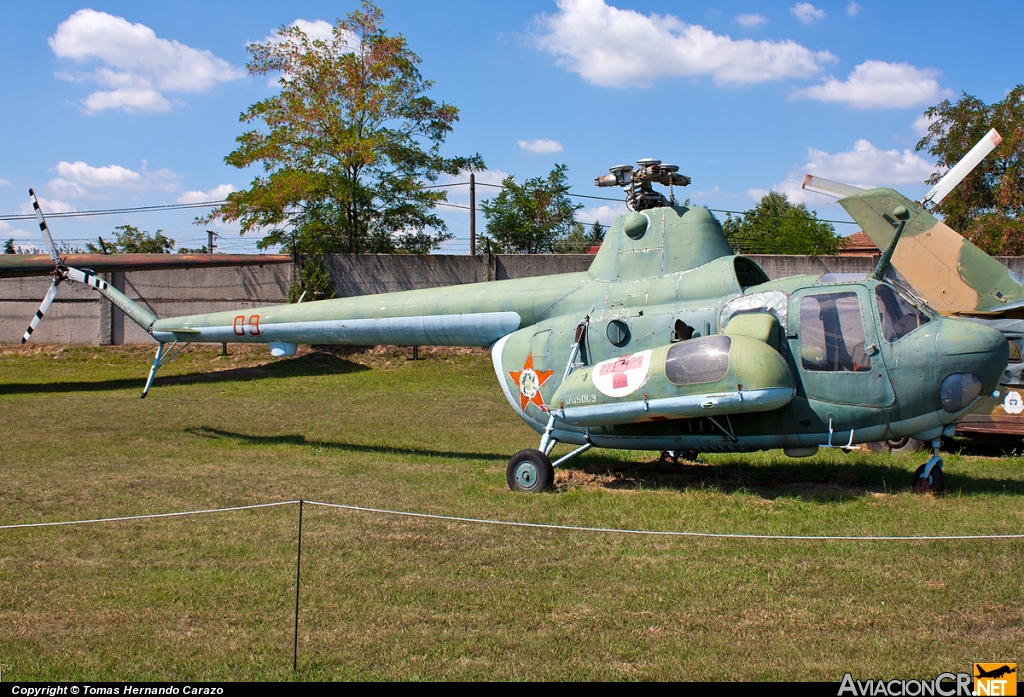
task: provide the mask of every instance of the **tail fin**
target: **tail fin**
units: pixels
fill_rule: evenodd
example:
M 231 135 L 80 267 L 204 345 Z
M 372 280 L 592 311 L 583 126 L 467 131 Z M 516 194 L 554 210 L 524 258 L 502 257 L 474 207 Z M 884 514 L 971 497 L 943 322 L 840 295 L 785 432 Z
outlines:
M 996 313 L 1024 307 L 1024 279 L 984 252 L 926 211 L 921 205 L 888 188 L 877 188 L 851 194 L 838 201 L 880 249 L 888 247 L 897 223 L 893 209 L 903 205 L 911 214 L 892 257 L 892 265 L 920 297 L 938 311 L 952 313 Z

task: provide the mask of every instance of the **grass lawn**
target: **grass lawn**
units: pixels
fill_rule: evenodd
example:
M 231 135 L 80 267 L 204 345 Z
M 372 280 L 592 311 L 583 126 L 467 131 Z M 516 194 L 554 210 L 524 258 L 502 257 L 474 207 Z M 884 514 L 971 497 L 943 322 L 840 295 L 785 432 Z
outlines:
M 0 666 L 5 680 L 275 680 L 308 679 L 748 680 L 934 677 L 941 671 L 969 671 L 973 661 L 1024 661 L 1024 540 L 907 542 L 801 542 L 652 537 L 492 526 L 304 507 L 299 672 L 291 672 L 297 509 L 296 505 L 209 515 L 70 527 L 0 530 Z M 146 347 L 0 349 L 0 524 L 99 518 L 303 499 L 455 516 L 614 528 L 781 534 L 931 535 L 1024 532 L 1024 462 L 1018 445 L 979 447 L 957 441 L 946 458 L 947 496 L 940 498 L 909 493 L 910 473 L 927 455 L 885 456 L 827 451 L 807 460 L 790 460 L 779 452 L 701 457 L 699 464 L 660 465 L 654 452 L 592 450 L 556 476 L 558 491 L 541 495 L 512 494 L 504 482 L 510 455 L 539 442 L 502 397 L 486 352 L 421 349 L 422 361 L 409 362 L 407 350 L 386 348 L 270 359 L 264 348 L 190 349 L 164 369 L 146 401 L 138 399 L 153 351 Z

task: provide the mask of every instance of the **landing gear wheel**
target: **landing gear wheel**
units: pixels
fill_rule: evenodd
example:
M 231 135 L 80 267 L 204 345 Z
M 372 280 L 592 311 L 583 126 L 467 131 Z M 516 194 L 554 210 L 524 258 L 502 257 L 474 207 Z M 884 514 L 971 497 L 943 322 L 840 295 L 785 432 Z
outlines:
M 698 451 L 691 449 L 676 451 L 662 451 L 659 458 L 659 463 L 664 464 L 675 464 L 673 465 L 685 464 L 689 462 L 696 462 L 698 457 Z
M 506 475 L 507 483 L 512 491 L 535 493 L 549 490 L 553 487 L 554 472 L 550 459 L 541 451 L 533 449 L 524 449 L 515 454 L 508 463 Z
M 885 441 L 867 443 L 870 452 L 885 454 L 889 453 L 896 454 L 900 454 L 917 452 L 925 448 L 925 444 L 921 441 L 910 437 L 905 437 L 897 439 L 892 439 Z
M 927 464 L 921 464 L 915 472 L 912 486 L 914 493 L 920 494 L 931 493 L 938 496 L 944 494 L 944 471 L 938 466 L 933 467 L 929 476 L 927 479 L 921 478 Z

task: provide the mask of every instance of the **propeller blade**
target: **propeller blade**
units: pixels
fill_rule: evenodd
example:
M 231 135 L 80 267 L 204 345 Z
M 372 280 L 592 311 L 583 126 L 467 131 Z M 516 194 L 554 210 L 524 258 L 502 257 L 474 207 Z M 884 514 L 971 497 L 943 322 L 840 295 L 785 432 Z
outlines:
M 50 256 L 59 265 L 61 261 L 52 237 L 43 214 L 38 200 L 33 189 L 29 188 L 29 193 L 32 199 L 34 211 L 36 215 L 40 230 L 47 245 Z
M 936 205 L 942 201 L 947 194 L 951 191 L 997 146 L 1002 142 L 1002 137 L 995 129 L 991 129 L 962 159 L 947 172 L 925 196 L 922 203 L 930 202 Z
M 21 339 L 21 343 L 26 343 L 41 321 L 55 298 L 57 294 L 57 289 L 59 282 L 59 277 L 55 277 L 39 308 L 32 319 L 29 326 Z

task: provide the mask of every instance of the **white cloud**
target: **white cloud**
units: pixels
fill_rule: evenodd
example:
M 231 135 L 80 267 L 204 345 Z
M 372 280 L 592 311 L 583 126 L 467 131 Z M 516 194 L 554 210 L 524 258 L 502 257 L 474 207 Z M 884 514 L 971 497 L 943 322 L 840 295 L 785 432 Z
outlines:
M 213 201 L 220 201 L 226 199 L 227 195 L 236 191 L 235 187 L 230 184 L 222 184 L 206 192 L 198 190 L 184 192 L 176 199 L 176 203 L 183 204 L 197 203 Z
M 474 177 L 477 184 L 501 185 L 504 179 L 508 177 L 509 173 L 496 169 L 487 169 L 487 170 L 476 172 Z M 460 181 L 464 181 L 468 179 L 468 173 L 460 174 Z
M 857 16 L 862 8 L 857 2 L 850 2 L 846 8 L 846 12 L 848 16 L 853 17 Z
M 80 63 L 101 63 L 89 73 L 57 76 L 81 82 L 92 82 L 104 88 L 89 95 L 84 101 L 87 112 L 97 113 L 110 109 L 120 109 L 129 113 L 150 113 L 170 110 L 171 104 L 162 92 L 188 93 L 208 90 L 220 83 L 245 77 L 245 72 L 206 50 L 196 49 L 172 40 L 158 38 L 153 30 L 142 24 L 133 24 L 123 18 L 90 9 L 81 9 L 60 24 L 48 43 L 56 56 Z
M 795 98 L 807 98 L 831 102 L 839 102 L 858 109 L 891 108 L 901 108 L 932 104 L 940 99 L 951 95 L 950 90 L 941 88 L 937 79 L 941 72 L 931 69 L 920 69 L 906 63 L 891 63 L 873 60 L 868 60 L 855 67 L 845 82 L 830 76 L 820 85 L 796 90 L 790 95 Z
M 98 167 L 91 166 L 82 161 L 69 162 L 61 161 L 53 169 L 59 176 L 48 182 L 47 188 L 53 195 L 69 198 L 87 198 L 92 196 L 96 189 L 117 189 L 137 192 L 152 189 L 167 191 L 176 191 L 178 175 L 170 169 L 162 169 L 147 172 L 144 161 L 141 173 L 115 164 Z
M 827 51 L 815 52 L 793 41 L 773 41 L 735 40 L 725 35 L 719 35 L 698 25 L 688 24 L 672 15 L 644 15 L 632 10 L 622 10 L 608 5 L 602 0 L 558 0 L 559 11 L 552 15 L 542 15 L 534 21 L 540 32 L 535 38 L 538 46 L 556 57 L 558 64 L 593 84 L 620 87 L 648 87 L 661 78 L 708 75 L 718 84 L 748 84 L 793 77 L 809 77 L 820 73 L 823 64 L 834 61 L 835 57 Z
M 12 185 L 10 181 L 4 179 L 0 179 L 0 187 Z
M 322 41 L 330 45 L 334 42 L 334 26 L 328 22 L 320 19 L 311 21 L 297 18 L 286 27 L 298 27 L 312 42 Z M 351 52 L 359 49 L 359 39 L 353 32 L 342 31 L 337 46 L 343 52 Z M 288 72 L 279 75 L 271 74 L 268 78 L 267 83 L 269 88 L 277 88 L 282 80 L 289 82 L 293 79 L 294 75 Z M 277 28 L 273 34 L 266 36 L 262 42 L 278 44 L 288 40 Z
M 51 180 L 47 184 L 47 188 L 55 195 L 70 198 L 81 198 L 89 196 L 89 192 L 76 182 L 70 181 L 63 178 L 56 178 Z
M 287 26 L 296 26 L 312 40 L 318 40 L 329 41 L 333 36 L 333 25 L 326 21 L 321 19 L 310 21 L 299 18 L 297 18 Z M 274 34 L 266 36 L 263 43 L 277 43 L 282 40 L 280 35 L 276 29 Z
M 171 103 L 159 92 L 150 88 L 119 88 L 114 90 L 93 92 L 84 99 L 83 103 L 89 113 L 95 114 L 108 109 L 121 109 L 128 113 L 154 113 L 169 112 L 172 108 Z
M 912 124 L 912 129 L 915 134 L 922 137 L 926 135 L 933 120 L 924 114 L 921 114 Z
M 12 227 L 10 223 L 6 221 L 0 221 L 0 236 L 4 239 L 14 239 L 16 240 L 31 239 L 35 236 L 33 233 L 17 228 Z
M 74 206 L 61 200 L 48 199 L 43 197 L 37 197 L 41 208 L 44 214 L 69 212 L 75 210 Z M 23 203 L 20 207 L 20 212 L 24 214 L 34 214 L 34 210 L 31 203 Z
M 745 27 L 752 27 L 767 23 L 767 19 L 764 15 L 751 13 L 744 13 L 746 14 L 741 14 L 736 17 L 736 21 L 741 25 Z
M 564 150 L 563 146 L 558 141 L 547 139 L 536 139 L 529 141 L 519 140 L 518 142 L 520 149 L 535 154 L 546 154 L 560 152 Z
M 624 202 L 622 203 L 590 207 L 579 210 L 576 215 L 576 219 L 589 225 L 595 222 L 599 222 L 606 227 L 611 224 L 617 216 L 622 215 L 629 212 Z
M 801 22 L 809 25 L 824 18 L 825 14 L 824 10 L 815 7 L 813 4 L 805 2 L 799 2 L 790 8 L 790 12 Z
M 712 198 L 728 197 L 729 195 L 718 186 L 714 185 L 708 191 L 696 190 L 691 191 L 687 189 L 684 196 L 679 193 L 684 190 L 677 189 L 677 199 L 684 199 L 689 198 L 694 201 L 706 200 Z
M 82 161 L 71 163 L 62 160 L 56 165 L 55 170 L 60 176 L 80 185 L 99 187 L 116 186 L 114 187 L 137 186 L 142 182 L 142 175 L 130 169 L 113 164 L 101 167 L 93 167 Z
M 851 150 L 832 154 L 812 148 L 808 149 L 808 160 L 803 169 L 808 173 L 866 188 L 881 185 L 920 184 L 931 174 L 934 168 L 932 164 L 909 149 L 899 150 L 882 150 L 865 139 L 859 139 Z
M 810 174 L 864 188 L 920 184 L 934 171 L 934 165 L 908 149 L 882 150 L 865 139 L 859 139 L 850 150 L 832 154 L 810 147 L 806 163 L 792 169 L 784 181 L 773 185 L 772 190 L 786 193 L 790 200 L 799 203 L 822 204 L 823 196 L 802 189 L 803 174 Z M 758 201 L 768 191 L 763 189 L 751 189 L 747 193 Z

